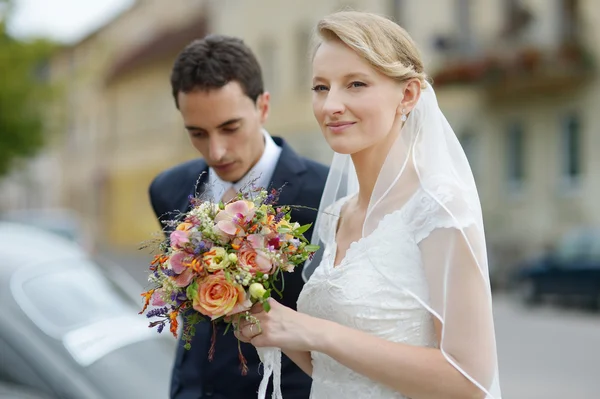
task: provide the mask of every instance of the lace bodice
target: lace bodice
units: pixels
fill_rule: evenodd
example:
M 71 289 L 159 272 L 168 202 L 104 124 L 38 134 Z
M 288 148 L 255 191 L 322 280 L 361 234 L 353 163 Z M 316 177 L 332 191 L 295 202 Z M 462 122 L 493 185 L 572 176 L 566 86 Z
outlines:
M 428 289 L 421 261 L 418 243 L 438 227 L 444 227 L 446 221 L 438 216 L 440 205 L 423 191 L 418 191 L 402 209 L 386 216 L 371 234 L 351 244 L 340 264 L 334 268 L 337 246 L 335 242 L 336 229 L 340 211 L 345 199 L 339 201 L 328 210 L 319 232 L 325 243 L 323 258 L 301 293 L 298 302 L 298 310 L 302 312 L 372 334 L 387 340 L 418 346 L 435 347 L 437 343 L 431 315 L 415 297 L 428 298 Z M 334 398 L 379 399 L 406 398 L 393 390 L 355 372 L 322 353 L 313 352 L 313 382 L 311 398 L 319 399 Z M 382 256 L 392 256 L 398 260 L 398 267 L 390 274 L 397 280 L 393 283 L 370 265 Z M 447 190 L 438 196 L 451 201 L 451 191 Z M 391 236 L 395 245 L 387 245 Z M 399 286 L 407 288 L 402 291 Z

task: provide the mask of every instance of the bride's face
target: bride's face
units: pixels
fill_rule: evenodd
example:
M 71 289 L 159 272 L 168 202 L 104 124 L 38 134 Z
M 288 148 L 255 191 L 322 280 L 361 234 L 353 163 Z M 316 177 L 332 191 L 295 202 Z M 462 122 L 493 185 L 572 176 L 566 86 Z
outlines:
M 335 152 L 346 154 L 353 154 L 379 143 L 388 135 L 401 116 L 403 95 L 401 85 L 373 68 L 370 64 L 339 40 L 329 40 L 322 43 L 315 54 L 313 61 L 313 112 L 328 143 Z

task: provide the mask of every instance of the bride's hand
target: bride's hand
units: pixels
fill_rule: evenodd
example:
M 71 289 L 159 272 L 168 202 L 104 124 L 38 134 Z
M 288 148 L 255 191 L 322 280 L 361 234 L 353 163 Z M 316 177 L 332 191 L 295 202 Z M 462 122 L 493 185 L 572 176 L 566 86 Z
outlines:
M 292 309 L 280 304 L 271 298 L 268 300 L 271 307 L 270 312 L 265 312 L 261 304 L 254 305 L 250 312 L 250 318 L 240 317 L 235 333 L 236 337 L 244 342 L 248 342 L 257 347 L 277 347 L 285 350 L 300 351 L 309 351 L 313 350 L 314 344 L 314 338 L 317 332 L 315 324 L 319 320 L 307 315 L 297 312 Z

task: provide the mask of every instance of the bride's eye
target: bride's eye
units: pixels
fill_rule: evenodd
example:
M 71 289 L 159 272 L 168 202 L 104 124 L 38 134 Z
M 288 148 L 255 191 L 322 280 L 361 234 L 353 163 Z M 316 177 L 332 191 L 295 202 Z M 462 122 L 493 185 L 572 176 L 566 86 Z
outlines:
M 359 81 L 355 81 L 351 83 L 350 83 L 349 87 L 352 88 L 364 87 L 367 85 L 364 83 Z
M 316 92 L 323 91 L 327 90 L 327 87 L 323 85 L 316 85 L 312 87 L 311 90 Z

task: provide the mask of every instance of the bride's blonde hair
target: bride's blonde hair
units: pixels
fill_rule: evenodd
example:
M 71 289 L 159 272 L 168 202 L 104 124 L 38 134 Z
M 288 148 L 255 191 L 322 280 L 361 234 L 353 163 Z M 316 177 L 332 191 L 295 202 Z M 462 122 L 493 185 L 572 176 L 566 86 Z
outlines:
M 370 13 L 354 11 L 340 11 L 327 16 L 319 21 L 316 28 L 316 34 L 312 53 L 313 57 L 323 41 L 334 40 L 340 40 L 371 64 L 377 70 L 389 77 L 401 82 L 416 77 L 424 88 L 429 79 L 424 69 L 420 54 L 415 43 L 407 32 L 401 27 L 392 21 L 382 16 Z

